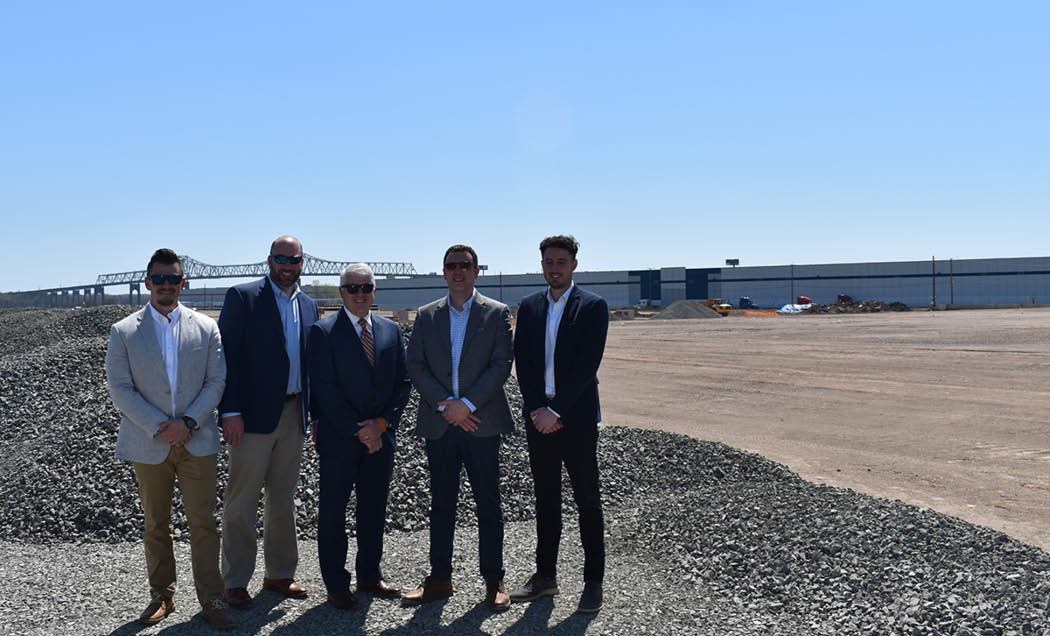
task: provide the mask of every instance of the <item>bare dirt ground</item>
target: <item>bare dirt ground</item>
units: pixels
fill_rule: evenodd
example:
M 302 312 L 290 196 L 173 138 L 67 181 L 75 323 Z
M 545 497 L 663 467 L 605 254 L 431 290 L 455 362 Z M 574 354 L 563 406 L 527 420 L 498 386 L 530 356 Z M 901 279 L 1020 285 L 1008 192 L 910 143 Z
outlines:
M 659 429 L 722 442 L 782 462 L 808 480 L 917 504 L 1004 532 L 1050 551 L 1050 309 L 998 310 L 653 321 L 612 322 L 599 378 L 605 424 Z

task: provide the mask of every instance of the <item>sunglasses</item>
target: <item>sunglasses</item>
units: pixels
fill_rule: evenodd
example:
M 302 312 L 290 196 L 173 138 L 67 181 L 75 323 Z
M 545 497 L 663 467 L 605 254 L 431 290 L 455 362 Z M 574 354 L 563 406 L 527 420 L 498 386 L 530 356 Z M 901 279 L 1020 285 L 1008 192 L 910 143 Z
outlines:
M 295 265 L 303 261 L 303 256 L 295 256 L 275 255 L 271 254 L 271 258 L 278 264 L 282 265 L 288 263 Z
M 160 274 L 150 275 L 149 278 L 153 285 L 161 285 L 166 283 L 170 285 L 177 285 L 181 283 L 183 279 L 183 275 L 166 274 L 168 275 Z
M 346 290 L 349 294 L 364 293 L 370 293 L 375 289 L 375 285 L 371 283 L 357 284 L 352 283 L 341 285 L 341 288 Z
M 467 270 L 474 269 L 473 263 L 468 261 L 462 261 L 458 262 L 448 262 L 444 263 L 444 271 L 453 271 L 456 269 Z

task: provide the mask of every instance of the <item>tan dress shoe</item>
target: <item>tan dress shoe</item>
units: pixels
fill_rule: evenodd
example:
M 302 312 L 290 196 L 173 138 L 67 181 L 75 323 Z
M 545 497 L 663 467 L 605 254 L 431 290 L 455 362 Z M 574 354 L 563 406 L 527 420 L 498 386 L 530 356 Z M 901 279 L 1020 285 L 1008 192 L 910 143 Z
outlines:
M 173 598 L 159 597 L 150 602 L 138 619 L 139 624 L 150 625 L 158 623 L 175 610 Z
M 363 583 L 359 582 L 357 589 L 357 593 L 365 593 L 386 599 L 392 599 L 401 598 L 401 591 L 384 580 L 381 579 L 377 581 Z
M 447 598 L 453 595 L 454 590 L 453 585 L 451 580 L 435 580 L 428 576 L 424 580 L 420 586 L 409 592 L 402 594 L 400 603 L 404 606 L 413 606 Z
M 511 602 L 510 596 L 505 591 L 503 580 L 494 580 L 492 581 L 486 581 L 486 595 L 484 601 L 489 607 L 492 612 L 504 611 L 510 608 Z
M 274 579 L 264 578 L 263 583 L 263 589 L 274 591 L 278 592 L 288 598 L 300 599 L 307 598 L 308 594 L 307 590 L 292 579 Z

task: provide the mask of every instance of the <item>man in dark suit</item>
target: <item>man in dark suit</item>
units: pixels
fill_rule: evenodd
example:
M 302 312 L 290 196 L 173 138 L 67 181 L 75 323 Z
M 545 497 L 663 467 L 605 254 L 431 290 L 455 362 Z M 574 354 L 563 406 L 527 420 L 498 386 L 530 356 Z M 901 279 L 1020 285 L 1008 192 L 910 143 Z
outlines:
M 294 580 L 298 559 L 294 503 L 310 401 L 305 358 L 307 333 L 318 317 L 317 303 L 298 288 L 304 255 L 301 243 L 293 236 L 282 236 L 272 243 L 268 260 L 270 276 L 228 289 L 218 323 L 222 335 L 227 364 L 226 389 L 218 409 L 222 416 L 223 437 L 229 446 L 229 477 L 224 499 L 222 530 L 222 573 L 227 603 L 240 610 L 252 606 L 252 598 L 247 589 L 256 564 L 258 500 L 265 487 L 263 587 L 291 598 L 305 598 L 308 592 Z
M 420 396 L 416 433 L 425 439 L 431 486 L 430 535 L 430 574 L 419 587 L 401 597 L 404 605 L 415 605 L 451 596 L 453 541 L 461 470 L 465 464 L 477 508 L 480 572 L 486 583 L 485 603 L 494 611 L 508 610 L 511 601 L 504 589 L 503 544 L 504 526 L 499 487 L 499 460 L 500 434 L 513 432 L 513 421 L 503 388 L 511 369 L 513 354 L 512 333 L 508 307 L 475 291 L 474 282 L 480 271 L 475 250 L 465 245 L 454 245 L 445 252 L 443 267 L 449 294 L 418 309 L 407 352 L 408 372 Z
M 557 594 L 556 567 L 561 530 L 561 464 L 568 472 L 579 513 L 580 534 L 584 553 L 584 586 L 577 612 L 597 612 L 603 605 L 602 585 L 605 564 L 604 527 L 597 459 L 598 424 L 601 420 L 597 373 L 605 346 L 609 317 L 607 301 L 574 285 L 571 277 L 577 266 L 578 244 L 572 236 L 551 236 L 540 242 L 542 270 L 550 288 L 523 298 L 518 309 L 514 348 L 517 375 L 523 398 L 531 470 L 534 481 L 537 532 L 536 571 L 525 584 L 510 595 L 514 601 L 529 601 L 539 597 Z
M 369 265 L 359 263 L 346 266 L 340 277 L 340 295 L 345 305 L 341 310 L 318 321 L 312 329 L 307 350 L 314 398 L 316 446 L 320 457 L 320 484 L 318 534 L 318 550 L 321 573 L 327 590 L 329 603 L 339 609 L 354 609 L 358 603 L 350 589 L 351 577 L 345 566 L 347 554 L 346 510 L 351 490 L 356 490 L 357 590 L 386 598 L 399 598 L 400 591 L 385 581 L 381 568 L 384 522 L 395 451 L 395 432 L 412 388 L 406 373 L 403 338 L 398 324 L 369 311 L 375 297 L 375 277 Z

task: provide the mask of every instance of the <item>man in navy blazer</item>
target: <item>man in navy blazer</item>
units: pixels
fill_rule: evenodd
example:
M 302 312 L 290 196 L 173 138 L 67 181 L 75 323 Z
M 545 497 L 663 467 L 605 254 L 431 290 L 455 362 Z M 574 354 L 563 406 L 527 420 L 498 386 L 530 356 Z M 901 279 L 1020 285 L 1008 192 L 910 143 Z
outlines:
M 358 263 L 347 266 L 340 276 L 340 294 L 345 307 L 313 324 L 309 340 L 308 356 L 314 401 L 316 446 L 320 459 L 320 485 L 318 531 L 318 553 L 322 577 L 327 590 L 329 603 L 338 609 L 354 609 L 358 602 L 350 588 L 351 576 L 346 567 L 347 550 L 346 511 L 351 490 L 356 490 L 357 590 L 386 598 L 400 598 L 400 591 L 385 581 L 381 568 L 385 514 L 393 468 L 396 430 L 409 397 L 410 385 L 407 374 L 404 342 L 398 324 L 369 311 L 375 296 L 375 276 L 368 264 Z
M 577 266 L 578 244 L 572 236 L 551 236 L 540 242 L 541 264 L 549 289 L 525 297 L 519 304 L 514 344 L 516 371 L 523 398 L 526 433 L 535 492 L 537 537 L 536 570 L 524 586 L 511 594 L 512 601 L 525 601 L 559 593 L 556 577 L 557 556 L 561 533 L 561 464 L 568 472 L 579 513 L 580 534 L 584 553 L 584 588 L 577 611 L 594 613 L 602 608 L 602 585 L 605 563 L 604 528 L 597 458 L 598 424 L 601 420 L 597 373 L 603 354 L 609 318 L 606 300 L 573 284 L 572 275 Z
M 300 290 L 298 283 L 303 266 L 303 247 L 296 237 L 281 236 L 272 243 L 268 257 L 269 277 L 229 288 L 218 322 L 224 344 L 227 366 L 226 389 L 218 409 L 222 416 L 223 437 L 229 446 L 229 477 L 224 499 L 222 530 L 222 573 L 227 603 L 240 610 L 252 606 L 252 598 L 247 589 L 256 564 L 258 501 L 265 487 L 264 537 L 265 567 L 263 587 L 292 598 L 304 598 L 308 592 L 294 580 L 298 559 L 294 503 L 310 401 L 306 356 L 306 341 L 309 330 L 318 317 L 317 303 Z

